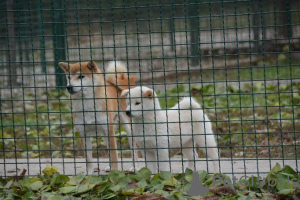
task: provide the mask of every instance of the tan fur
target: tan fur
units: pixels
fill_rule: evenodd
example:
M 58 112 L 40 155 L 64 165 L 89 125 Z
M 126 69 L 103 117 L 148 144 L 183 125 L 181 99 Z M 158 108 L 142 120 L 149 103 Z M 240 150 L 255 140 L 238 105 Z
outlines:
M 130 87 L 134 86 L 136 80 L 136 76 L 127 76 L 127 72 L 126 68 L 121 62 L 117 61 L 114 61 L 110 62 L 106 70 L 106 81 L 117 87 L 121 90 L 128 89 L 128 84 Z
M 144 96 L 149 98 L 152 99 L 153 97 L 153 91 L 152 90 L 148 90 L 144 92 L 143 93 Z
M 101 81 L 101 85 L 94 88 L 95 94 L 96 102 L 101 104 L 102 108 L 108 112 L 109 128 L 109 141 L 111 161 L 112 161 L 111 166 L 112 169 L 118 169 L 118 160 L 116 140 L 114 132 L 113 125 L 112 125 L 115 120 L 119 110 L 125 111 L 127 105 L 125 99 L 118 99 L 121 95 L 122 90 L 127 89 L 135 85 L 136 76 L 127 76 L 126 72 L 126 68 L 118 63 L 117 67 L 114 67 L 112 63 L 106 70 L 107 73 L 104 78 L 103 74 L 100 69 L 95 62 L 91 61 L 89 62 L 84 62 L 71 64 L 63 62 L 60 62 L 59 65 L 65 72 L 67 77 L 70 76 L 74 79 L 78 79 L 78 73 L 86 76 L 93 77 L 98 76 Z M 106 80 L 104 84 L 104 79 Z
M 91 61 L 87 62 L 80 62 L 72 64 L 71 64 L 64 62 L 60 62 L 59 65 L 65 72 L 67 74 L 68 74 L 72 75 L 78 73 L 76 72 L 81 72 L 83 74 L 87 76 L 92 76 L 92 74 L 95 73 L 101 73 L 101 71 L 95 62 Z M 94 67 L 92 71 L 91 71 L 90 67 L 91 63 Z M 103 74 L 98 74 L 101 75 Z M 93 70 L 93 73 L 92 72 Z

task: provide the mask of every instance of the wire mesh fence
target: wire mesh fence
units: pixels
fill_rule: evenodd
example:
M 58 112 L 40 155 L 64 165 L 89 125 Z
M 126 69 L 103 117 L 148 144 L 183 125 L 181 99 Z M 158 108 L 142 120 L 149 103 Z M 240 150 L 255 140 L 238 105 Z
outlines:
M 0 31 L 1 112 L 0 147 L 0 176 L 13 176 L 24 167 L 29 175 L 39 174 L 46 164 L 57 165 L 62 173 L 73 175 L 81 172 L 96 173 L 111 169 L 132 170 L 145 166 L 177 172 L 181 172 L 187 167 L 213 172 L 213 166 L 223 173 L 234 175 L 267 173 L 276 162 L 290 165 L 299 173 L 300 111 L 300 59 L 300 2 L 296 0 L 226 0 L 131 1 L 119 0 L 115 1 L 97 0 L 80 1 L 4 0 L 1 4 Z M 181 107 L 182 98 L 191 96 L 188 103 Z M 217 149 L 217 158 L 210 152 Z M 215 139 L 217 148 L 211 142 Z

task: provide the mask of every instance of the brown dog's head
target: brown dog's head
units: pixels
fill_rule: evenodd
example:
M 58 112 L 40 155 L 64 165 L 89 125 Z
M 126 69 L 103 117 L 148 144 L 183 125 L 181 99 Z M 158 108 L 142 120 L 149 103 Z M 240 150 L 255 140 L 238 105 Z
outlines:
M 95 62 L 91 61 L 87 62 L 80 62 L 72 64 L 64 63 L 66 62 L 60 62 L 59 65 L 65 72 L 67 77 L 68 82 L 67 89 L 68 90 L 70 94 L 75 94 L 86 88 L 91 88 L 92 90 L 94 86 L 98 86 L 102 84 L 103 86 L 103 80 L 102 76 L 101 71 L 98 67 Z

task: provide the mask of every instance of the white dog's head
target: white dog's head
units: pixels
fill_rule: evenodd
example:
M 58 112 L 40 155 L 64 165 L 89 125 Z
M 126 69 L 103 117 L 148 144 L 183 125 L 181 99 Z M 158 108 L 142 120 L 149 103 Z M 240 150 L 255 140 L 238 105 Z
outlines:
M 153 114 L 155 107 L 159 107 L 159 103 L 155 100 L 156 95 L 155 92 L 151 89 L 147 87 L 143 86 L 142 87 L 138 86 L 128 90 L 123 90 L 121 94 L 121 97 L 127 97 L 127 101 L 126 99 L 127 104 L 126 115 L 133 118 L 141 118 L 146 115 L 144 114 L 147 112 L 152 112 Z

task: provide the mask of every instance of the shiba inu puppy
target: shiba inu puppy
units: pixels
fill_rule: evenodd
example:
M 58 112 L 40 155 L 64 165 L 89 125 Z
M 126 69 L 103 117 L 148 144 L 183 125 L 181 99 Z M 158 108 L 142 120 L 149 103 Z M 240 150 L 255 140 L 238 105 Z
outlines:
M 136 87 L 134 88 L 125 90 L 121 93 L 121 97 L 127 97 L 127 105 L 126 114 L 132 118 L 133 126 L 136 134 L 143 135 L 143 137 L 135 137 L 137 144 L 140 149 L 145 149 L 143 154 L 150 170 L 154 173 L 158 171 L 170 171 L 169 160 L 169 148 L 181 148 L 183 155 L 188 158 L 188 168 L 194 169 L 194 164 L 193 160 L 197 159 L 198 155 L 194 147 L 205 147 L 204 151 L 210 159 L 213 159 L 214 168 L 214 172 L 218 172 L 219 168 L 218 161 L 219 157 L 218 150 L 212 129 L 212 125 L 208 118 L 203 112 L 200 105 L 192 98 L 190 97 L 183 98 L 179 103 L 172 108 L 167 110 L 162 110 L 156 94 L 152 89 L 145 87 Z
M 118 99 L 124 89 L 128 89 L 135 84 L 136 76 L 127 76 L 127 69 L 123 63 L 115 61 L 109 63 L 104 75 L 94 61 L 89 62 L 80 62 L 72 64 L 63 62 L 59 62 L 59 66 L 65 71 L 68 81 L 67 89 L 71 95 L 72 103 L 72 110 L 75 127 L 80 133 L 82 138 L 84 147 L 86 151 L 87 173 L 92 174 L 94 170 L 94 165 L 92 161 L 92 147 L 91 136 L 101 136 L 108 147 L 110 153 L 109 155 L 112 169 L 118 169 L 118 162 L 117 148 L 113 125 L 118 115 L 123 123 L 125 130 L 130 137 L 132 131 L 129 122 L 129 118 L 125 115 L 126 103 L 124 99 Z M 132 146 L 132 137 L 128 139 L 131 147 L 131 150 Z M 132 156 L 133 154 L 137 160 L 137 155 L 132 150 Z M 111 170 L 106 166 L 105 171 Z

